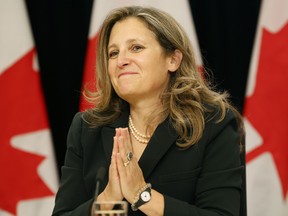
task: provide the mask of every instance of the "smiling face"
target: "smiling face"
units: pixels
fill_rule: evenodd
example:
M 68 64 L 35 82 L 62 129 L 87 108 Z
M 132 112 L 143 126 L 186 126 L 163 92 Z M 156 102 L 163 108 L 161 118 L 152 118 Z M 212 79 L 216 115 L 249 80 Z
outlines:
M 116 23 L 113 27 L 110 35 L 108 47 L 108 70 L 112 85 L 118 95 L 122 98 L 130 103 L 136 103 L 139 101 L 144 101 L 159 102 L 161 93 L 164 91 L 169 81 L 169 71 L 174 71 L 176 70 L 171 62 L 173 61 L 172 55 L 169 56 L 165 55 L 164 51 L 158 42 L 154 33 L 148 29 L 146 24 L 138 18 L 130 17 Z

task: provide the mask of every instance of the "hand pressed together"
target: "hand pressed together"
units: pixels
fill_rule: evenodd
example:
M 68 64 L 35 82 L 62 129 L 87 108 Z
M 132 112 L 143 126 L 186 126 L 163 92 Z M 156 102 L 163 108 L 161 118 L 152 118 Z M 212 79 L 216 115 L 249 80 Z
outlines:
M 137 159 L 133 155 L 133 149 L 129 133 L 128 128 L 117 128 L 114 138 L 114 143 L 111 158 L 111 163 L 109 169 L 109 178 L 108 183 L 104 191 L 99 195 L 98 199 L 104 201 L 112 200 L 119 201 L 125 198 L 129 203 L 133 203 L 140 188 L 141 188 L 146 184 L 143 175 L 141 168 L 139 167 Z

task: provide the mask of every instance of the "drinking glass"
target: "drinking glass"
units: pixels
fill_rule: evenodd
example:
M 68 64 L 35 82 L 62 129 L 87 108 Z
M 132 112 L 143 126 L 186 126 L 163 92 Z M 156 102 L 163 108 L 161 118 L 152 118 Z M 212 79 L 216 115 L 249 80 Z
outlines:
M 127 216 L 128 209 L 128 205 L 126 201 L 95 201 L 93 204 L 93 208 L 94 216 Z

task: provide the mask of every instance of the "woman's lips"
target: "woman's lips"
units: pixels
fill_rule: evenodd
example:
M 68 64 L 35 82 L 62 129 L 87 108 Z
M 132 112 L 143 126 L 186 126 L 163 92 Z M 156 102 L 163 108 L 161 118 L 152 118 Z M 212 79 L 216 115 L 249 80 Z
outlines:
M 118 78 L 122 77 L 120 76 L 130 75 L 137 74 L 137 72 L 123 72 L 119 74 Z

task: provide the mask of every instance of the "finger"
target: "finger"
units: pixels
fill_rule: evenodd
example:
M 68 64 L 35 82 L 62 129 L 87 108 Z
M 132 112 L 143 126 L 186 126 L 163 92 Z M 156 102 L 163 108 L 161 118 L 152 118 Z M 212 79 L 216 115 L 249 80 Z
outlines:
M 126 145 L 124 143 L 124 138 L 121 134 L 121 136 L 119 136 L 117 140 L 119 151 L 118 151 L 120 154 L 123 162 L 127 161 L 126 160 L 125 158 L 127 153 Z
M 121 128 L 116 128 L 115 132 L 116 130 L 115 136 L 117 137 L 121 135 Z
M 113 152 L 111 156 L 111 161 L 109 169 L 109 178 L 112 177 L 114 178 L 115 177 L 115 173 L 117 173 L 117 167 L 115 155 Z
M 134 152 L 132 143 L 130 135 L 128 128 L 125 129 L 126 137 L 128 145 L 127 159 L 131 161 L 131 163 L 134 157 Z
M 126 179 L 126 170 L 125 170 L 129 164 L 126 166 L 125 166 L 120 153 L 116 153 L 115 157 L 116 159 L 116 165 L 118 170 L 119 178 L 123 180 Z
M 119 147 L 119 152 L 121 156 L 122 160 L 124 164 L 124 166 L 127 166 L 131 161 L 133 157 L 133 154 L 130 148 L 128 148 L 124 141 L 124 137 L 122 136 L 121 135 L 118 139 Z
M 115 137 L 114 136 L 114 141 L 113 148 L 111 156 L 111 159 L 109 171 L 109 176 L 110 176 L 114 179 L 118 178 L 119 176 L 117 168 L 116 155 L 119 151 L 118 150 L 117 138 Z
M 115 153 L 119 152 L 118 139 L 116 135 L 113 137 L 114 144 L 113 142 L 113 146 L 112 153 L 114 152 Z
M 126 160 L 131 161 L 131 160 L 133 156 L 133 148 L 130 140 L 130 136 L 129 133 L 128 128 L 125 128 L 121 129 L 121 135 L 123 138 L 123 149 L 125 149 L 124 155 L 122 155 L 124 161 Z
M 123 131 L 123 135 L 126 143 L 127 144 L 127 148 L 131 151 L 132 151 L 132 147 L 133 149 L 132 144 L 130 137 L 129 131 L 128 128 L 125 128 L 121 131 Z
M 120 150 L 119 144 L 122 145 L 124 145 L 119 143 L 122 142 L 122 143 L 124 142 L 120 140 L 122 139 L 118 139 L 123 136 L 122 133 L 122 128 L 116 128 L 116 134 L 115 132 L 116 141 L 113 142 L 116 143 L 116 148 L 115 149 L 116 151 L 114 152 L 119 152 Z M 122 146 L 121 148 L 123 148 Z
M 116 154 L 118 150 L 117 139 L 114 135 L 114 139 L 113 137 L 114 141 L 113 148 L 111 156 L 111 160 L 110 164 L 109 175 L 115 177 L 113 178 L 118 177 L 118 174 L 116 160 Z

